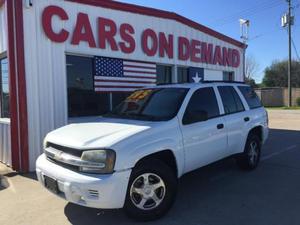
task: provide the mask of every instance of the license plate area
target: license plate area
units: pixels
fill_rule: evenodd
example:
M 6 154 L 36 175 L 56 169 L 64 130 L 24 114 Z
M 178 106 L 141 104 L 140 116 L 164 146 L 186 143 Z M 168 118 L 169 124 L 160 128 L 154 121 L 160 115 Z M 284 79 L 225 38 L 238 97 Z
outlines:
M 47 189 L 52 192 L 56 194 L 59 194 L 59 192 L 57 180 L 54 179 L 45 175 L 44 176 L 44 184 Z

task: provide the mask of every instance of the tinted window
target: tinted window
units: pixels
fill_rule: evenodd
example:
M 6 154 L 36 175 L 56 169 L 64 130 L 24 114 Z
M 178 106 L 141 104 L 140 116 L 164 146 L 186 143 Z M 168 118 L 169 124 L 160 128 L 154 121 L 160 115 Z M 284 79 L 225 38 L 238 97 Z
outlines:
M 93 58 L 86 57 L 72 56 L 67 56 L 67 77 L 68 99 L 68 111 L 69 117 L 87 116 L 91 116 L 100 115 L 108 112 L 110 103 L 109 97 L 109 93 L 102 93 L 96 92 L 94 88 L 93 65 Z
M 115 108 L 116 107 L 121 103 L 129 96 L 130 96 L 131 93 L 127 92 L 121 92 L 119 93 L 115 92 L 117 93 L 112 93 L 112 108 Z
M 189 112 L 199 112 L 203 111 L 207 112 L 207 117 L 208 119 L 216 117 L 219 115 L 219 109 L 216 97 L 213 88 L 202 88 L 194 92 L 189 102 L 184 116 L 184 120 L 183 123 L 186 124 L 185 120 L 186 121 L 190 121 L 187 117 Z
M 232 72 L 224 71 L 223 74 L 223 80 L 226 81 L 234 81 L 234 72 Z
M 178 84 L 179 83 L 187 83 L 188 81 L 188 68 L 182 67 L 177 67 Z
M 157 65 L 157 84 L 162 84 L 171 83 L 172 81 L 172 68 L 171 66 Z
M 248 104 L 250 109 L 261 107 L 262 105 L 258 97 L 255 92 L 251 87 L 247 86 L 240 86 L 238 87 L 241 92 L 246 100 Z
M 1 117 L 4 118 L 8 118 L 10 117 L 9 102 L 9 81 L 8 66 L 8 62 L 7 58 L 3 58 L 5 59 L 0 59 L 0 69 L 1 93 Z
M 231 92 L 235 100 L 236 106 L 237 106 L 237 110 L 238 112 L 242 111 L 246 110 L 245 109 L 241 100 L 238 94 L 234 88 L 231 88 Z
M 233 87 L 229 86 L 220 86 L 219 88 L 218 86 L 219 93 L 220 93 L 224 108 L 225 114 L 229 114 L 239 112 L 244 111 L 244 108 L 242 103 L 237 93 Z
M 155 89 L 146 89 L 138 90 L 134 92 L 128 97 L 110 113 L 104 116 L 108 117 L 125 118 L 131 119 L 142 120 L 157 121 L 168 120 L 174 117 L 177 113 L 188 90 L 184 88 L 157 88 Z

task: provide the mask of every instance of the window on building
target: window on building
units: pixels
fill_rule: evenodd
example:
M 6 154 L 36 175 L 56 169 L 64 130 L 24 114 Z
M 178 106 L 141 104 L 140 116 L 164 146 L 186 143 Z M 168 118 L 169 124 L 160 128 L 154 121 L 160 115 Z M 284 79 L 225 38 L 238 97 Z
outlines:
M 171 83 L 172 81 L 172 67 L 170 66 L 161 65 L 157 65 L 157 84 L 162 84 Z
M 218 89 L 223 103 L 225 114 L 230 114 L 238 112 L 244 111 L 244 107 L 242 103 L 240 98 L 234 88 L 230 86 L 219 86 Z
M 226 81 L 234 81 L 235 80 L 234 73 L 235 72 L 231 72 L 225 71 L 223 73 L 223 80 Z
M 67 80 L 68 102 L 68 113 L 69 117 L 92 116 L 101 115 L 107 113 L 110 109 L 110 98 L 109 93 L 101 93 L 95 92 L 94 87 L 94 83 L 93 58 L 67 55 L 66 57 L 67 67 Z
M 177 79 L 178 83 L 188 83 L 188 68 L 186 67 L 177 67 Z
M 119 93 L 112 93 L 112 109 L 113 109 L 125 100 L 131 93 L 129 92 L 121 92 Z
M 250 109 L 261 107 L 262 105 L 260 100 L 255 92 L 251 87 L 247 86 L 240 86 L 238 87 L 242 94 L 246 100 L 248 104 Z
M 1 85 L 1 118 L 9 118 L 10 116 L 9 97 L 9 83 L 8 66 L 8 62 L 7 58 L 2 58 L 4 59 L 0 59 L 0 71 L 1 75 L 0 79 Z
M 199 112 L 203 111 L 207 113 L 207 118 L 210 119 L 216 117 L 220 115 L 219 109 L 215 93 L 213 89 L 214 88 L 202 88 L 196 91 L 195 91 L 190 100 L 186 109 L 183 121 L 183 124 L 187 124 L 190 119 L 188 117 L 189 112 Z

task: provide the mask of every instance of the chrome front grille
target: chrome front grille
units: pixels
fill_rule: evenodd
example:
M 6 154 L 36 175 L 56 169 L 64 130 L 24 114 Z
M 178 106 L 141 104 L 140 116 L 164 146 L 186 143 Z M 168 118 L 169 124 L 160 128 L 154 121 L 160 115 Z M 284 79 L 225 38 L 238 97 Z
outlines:
M 53 147 L 48 145 L 44 150 L 48 160 L 52 161 L 65 167 L 70 166 L 77 169 L 78 170 L 81 168 L 79 167 L 98 168 L 104 168 L 105 166 L 105 164 L 104 163 L 100 163 L 82 160 L 81 157 L 77 156 L 73 154 L 70 154 L 70 151 L 67 151 L 59 150 Z M 80 156 L 82 153 L 82 151 L 80 151 Z M 77 151 L 79 150 L 74 150 Z
M 49 147 L 63 152 L 74 156 L 81 157 L 83 151 L 81 150 L 76 149 L 63 146 L 49 142 L 46 143 L 46 148 L 50 148 Z

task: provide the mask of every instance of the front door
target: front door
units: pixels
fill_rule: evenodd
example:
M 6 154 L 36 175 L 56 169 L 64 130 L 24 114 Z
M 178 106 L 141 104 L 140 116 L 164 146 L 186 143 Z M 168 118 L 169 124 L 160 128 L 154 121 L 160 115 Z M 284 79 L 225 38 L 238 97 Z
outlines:
M 181 128 L 183 137 L 183 141 L 185 152 L 185 172 L 193 170 L 225 157 L 228 155 L 227 148 L 227 134 L 224 119 L 220 115 L 220 111 L 216 97 L 215 90 L 211 87 L 205 87 L 195 91 L 189 101 L 182 119 L 182 124 Z M 195 111 L 199 116 L 195 115 Z

